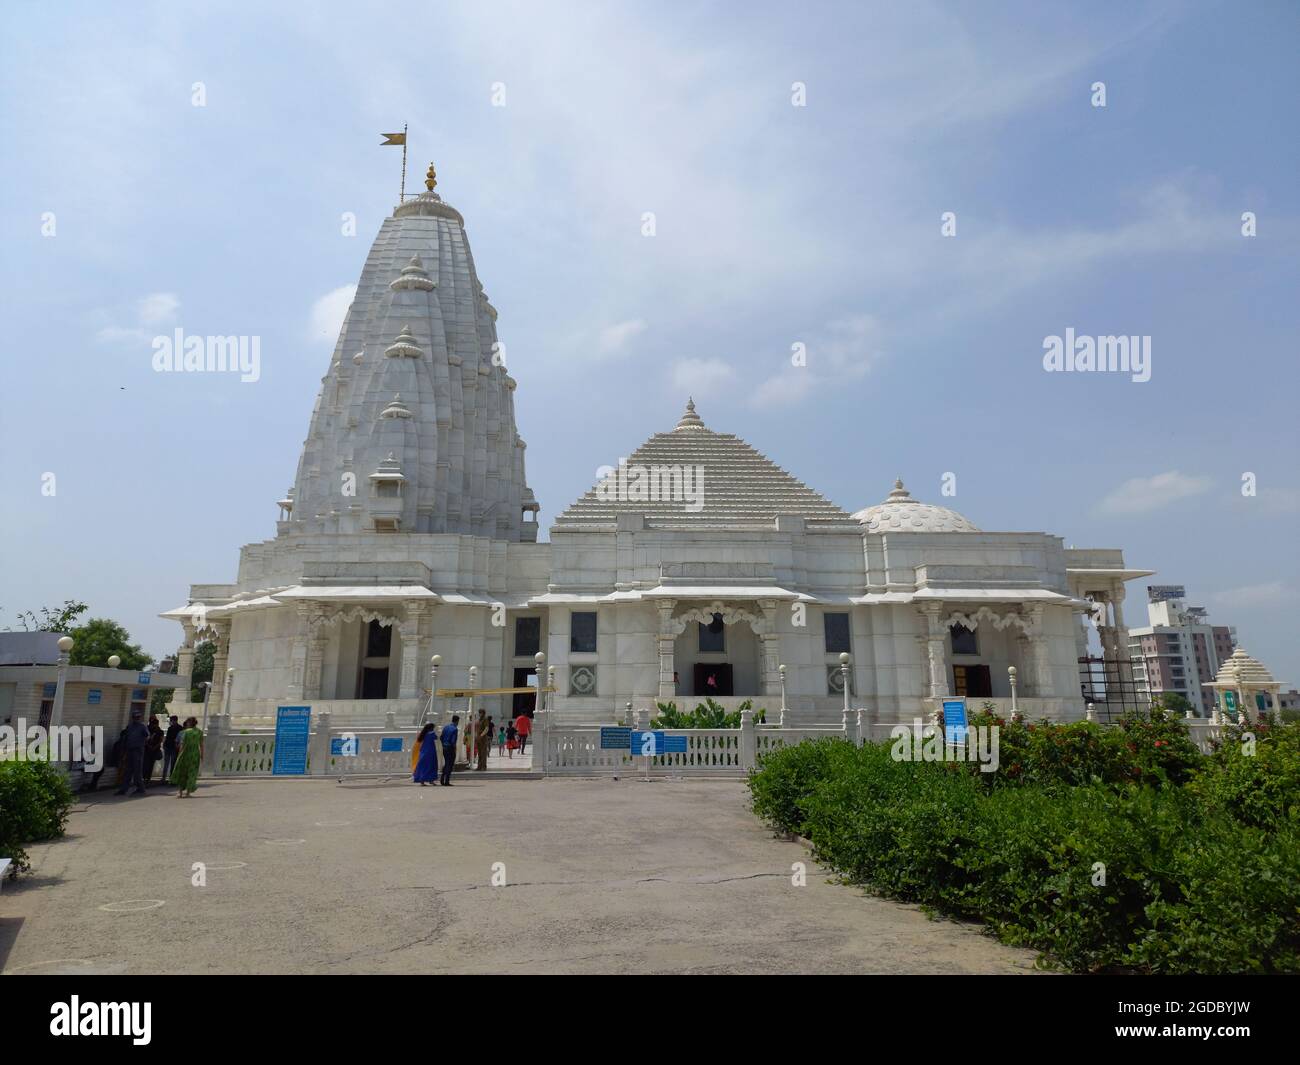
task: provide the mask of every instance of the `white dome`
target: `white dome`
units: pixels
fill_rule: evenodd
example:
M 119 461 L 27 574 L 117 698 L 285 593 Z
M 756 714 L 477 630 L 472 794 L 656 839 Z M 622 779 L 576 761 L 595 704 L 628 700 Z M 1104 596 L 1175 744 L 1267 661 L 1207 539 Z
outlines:
M 896 480 L 893 490 L 885 501 L 854 513 L 852 517 L 872 533 L 907 532 L 979 532 L 979 528 L 957 512 L 940 506 L 922 503 L 913 499 L 900 480 Z

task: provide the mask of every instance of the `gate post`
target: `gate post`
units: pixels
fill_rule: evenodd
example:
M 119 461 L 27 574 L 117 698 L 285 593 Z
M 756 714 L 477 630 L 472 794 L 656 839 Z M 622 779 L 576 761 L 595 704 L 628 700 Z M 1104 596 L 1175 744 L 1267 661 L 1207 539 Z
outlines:
M 741 710 L 740 733 L 740 767 L 747 772 L 755 767 L 756 755 L 756 735 L 752 709 Z
M 328 775 L 330 768 L 329 764 L 331 747 L 331 715 L 329 711 L 323 711 L 316 717 L 316 729 L 310 738 L 309 755 L 309 775 L 314 776 Z

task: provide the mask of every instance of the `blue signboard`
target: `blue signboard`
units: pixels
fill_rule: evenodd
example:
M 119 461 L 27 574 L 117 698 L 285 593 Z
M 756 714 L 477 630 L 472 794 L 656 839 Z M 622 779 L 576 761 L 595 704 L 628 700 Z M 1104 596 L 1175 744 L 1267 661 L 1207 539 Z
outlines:
M 307 770 L 308 749 L 310 732 L 310 706 L 279 706 L 277 710 L 275 745 L 273 759 L 273 775 L 304 775 Z
M 43 685 L 43 698 L 54 698 L 57 691 L 57 682 L 50 682 Z
M 968 724 L 966 702 L 965 698 L 942 700 L 945 735 L 945 744 L 950 745 L 959 744 L 965 744 L 968 730 Z
M 403 741 L 402 737 L 381 737 L 380 752 L 401 752 L 403 749 Z
M 354 757 L 358 752 L 358 742 L 355 736 L 347 736 L 345 737 L 335 737 L 331 739 L 331 756 L 336 757 Z
M 630 735 L 630 751 L 635 756 L 652 756 L 664 753 L 664 742 L 665 736 L 662 731 L 632 731 Z
M 600 749 L 605 750 L 630 750 L 632 731 L 629 727 L 607 727 L 600 728 Z
M 147 672 L 138 673 L 138 678 L 137 683 L 143 685 L 149 685 L 151 682 L 151 674 Z
M 148 697 L 148 693 L 146 689 L 142 688 L 137 688 L 132 690 L 132 701 L 145 701 Z
M 664 736 L 664 745 L 663 749 L 664 753 L 686 753 L 688 749 L 688 737 L 679 735 L 675 736 Z
M 102 689 L 89 689 L 87 695 L 87 700 L 89 704 L 94 705 L 100 704 L 102 699 Z

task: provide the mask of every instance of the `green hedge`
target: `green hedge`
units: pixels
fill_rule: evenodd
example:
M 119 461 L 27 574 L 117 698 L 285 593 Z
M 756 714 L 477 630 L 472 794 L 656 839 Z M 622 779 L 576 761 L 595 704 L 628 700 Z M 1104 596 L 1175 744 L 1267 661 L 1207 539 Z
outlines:
M 952 916 L 982 920 L 1004 942 L 1035 948 L 1051 963 L 1075 971 L 1137 971 L 1175 973 L 1300 972 L 1300 826 L 1294 804 L 1296 729 L 1259 730 L 1255 756 L 1245 756 L 1229 741 L 1216 755 L 1187 764 L 1185 749 L 1163 733 L 1172 725 L 1157 720 L 1151 729 L 1102 729 L 1086 724 L 1029 729 L 1002 741 L 1002 773 L 979 774 L 966 765 L 897 761 L 888 742 L 855 748 L 833 739 L 773 751 L 750 781 L 754 810 L 778 828 L 809 837 L 819 858 L 845 878 L 886 896 L 925 905 Z
M 0 765 L 0 856 L 14 860 L 9 871 L 11 878 L 31 866 L 23 844 L 57 838 L 63 834 L 69 812 L 75 800 L 66 778 L 59 769 L 44 761 L 2 761 Z

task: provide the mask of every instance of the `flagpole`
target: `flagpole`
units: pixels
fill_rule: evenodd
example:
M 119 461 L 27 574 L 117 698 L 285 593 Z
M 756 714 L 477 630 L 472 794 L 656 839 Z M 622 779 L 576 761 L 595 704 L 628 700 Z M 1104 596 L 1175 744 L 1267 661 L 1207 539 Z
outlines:
M 404 191 L 407 155 L 407 132 L 408 126 L 404 122 L 403 137 L 403 152 L 401 182 L 399 197 L 399 204 L 404 202 Z

